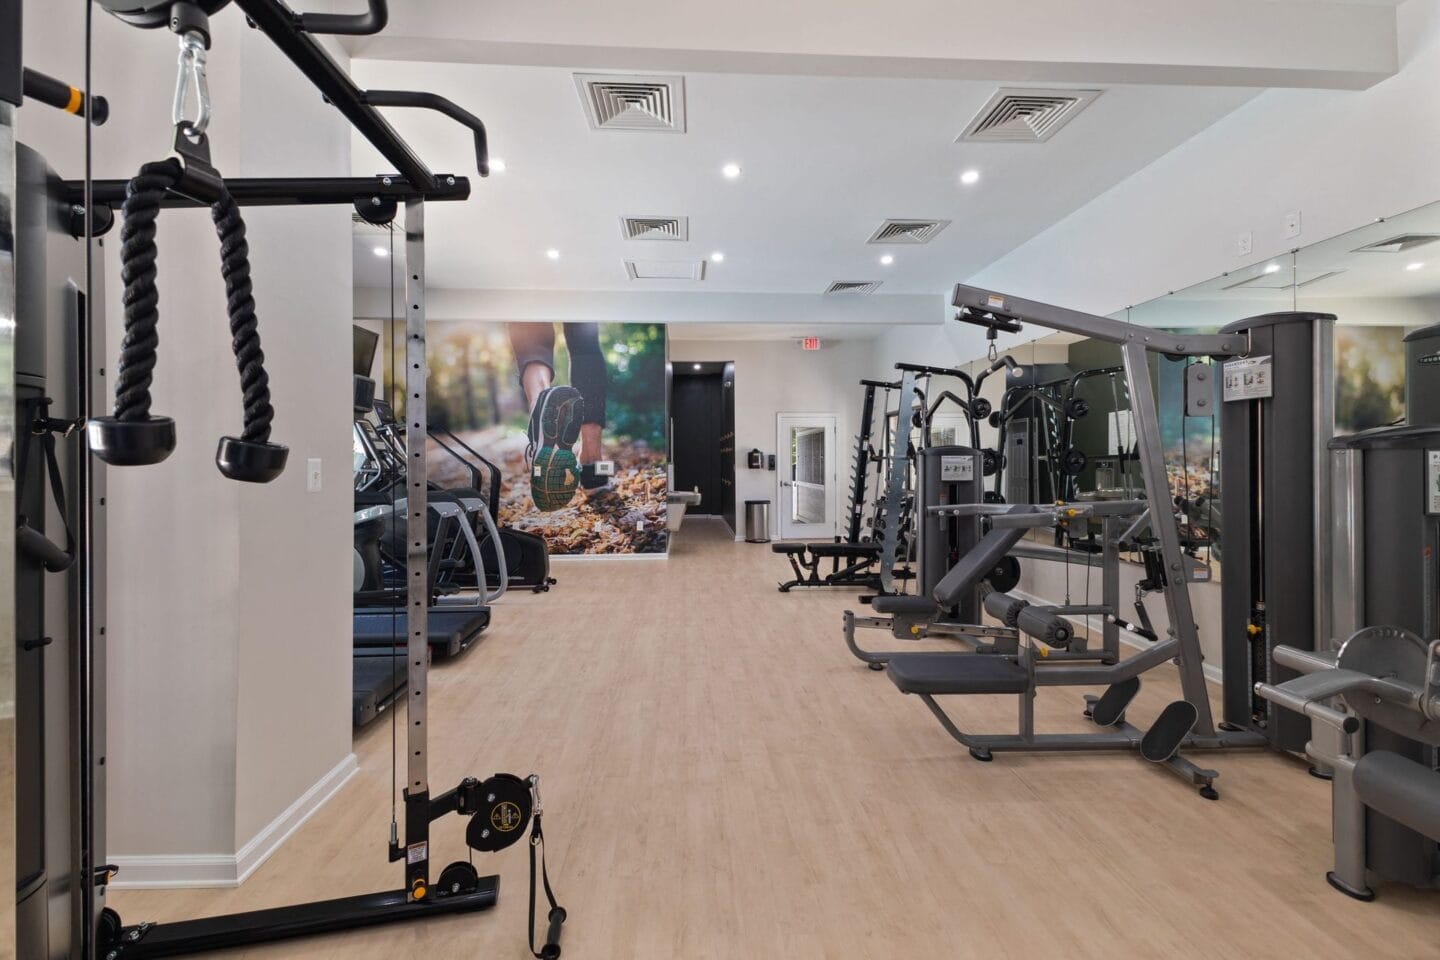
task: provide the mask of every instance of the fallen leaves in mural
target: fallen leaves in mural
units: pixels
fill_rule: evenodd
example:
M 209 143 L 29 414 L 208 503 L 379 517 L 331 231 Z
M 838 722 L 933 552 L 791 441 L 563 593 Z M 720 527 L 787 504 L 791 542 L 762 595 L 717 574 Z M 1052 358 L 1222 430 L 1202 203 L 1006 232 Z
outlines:
M 524 435 L 496 428 L 458 433 L 461 440 L 501 466 L 502 482 L 499 512 L 501 524 L 545 537 L 551 554 L 615 554 L 664 552 L 666 544 L 666 509 L 667 481 L 663 455 L 642 443 L 606 438 L 602 456 L 614 462 L 616 472 L 607 486 L 591 493 L 579 489 L 569 507 L 549 512 L 538 511 L 531 499 L 524 456 L 526 441 Z M 431 481 L 443 486 L 469 485 L 473 478 L 465 466 L 431 442 L 427 463 Z

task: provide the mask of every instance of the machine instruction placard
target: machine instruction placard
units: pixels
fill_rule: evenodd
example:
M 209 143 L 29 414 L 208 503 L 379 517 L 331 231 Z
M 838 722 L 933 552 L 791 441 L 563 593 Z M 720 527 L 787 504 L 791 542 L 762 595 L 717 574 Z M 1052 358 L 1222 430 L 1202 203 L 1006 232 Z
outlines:
M 1440 515 L 1440 450 L 1427 450 L 1426 455 L 1427 466 L 1426 485 L 1427 515 Z
M 1227 402 L 1266 398 L 1273 396 L 1272 357 L 1266 356 L 1239 358 L 1226 361 L 1223 366 L 1223 401 Z
M 961 482 L 974 480 L 974 458 L 970 456 L 941 456 L 941 482 Z

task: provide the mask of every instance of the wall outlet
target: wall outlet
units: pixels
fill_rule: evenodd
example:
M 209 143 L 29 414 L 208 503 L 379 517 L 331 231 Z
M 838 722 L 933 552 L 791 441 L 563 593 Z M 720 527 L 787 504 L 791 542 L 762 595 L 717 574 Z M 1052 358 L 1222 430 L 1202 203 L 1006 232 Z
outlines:
M 1246 231 L 1239 234 L 1237 238 L 1236 250 L 1237 256 L 1250 256 L 1253 250 L 1253 235 L 1251 231 Z
M 322 460 L 318 458 L 309 458 L 307 462 L 306 480 L 307 492 L 316 493 L 322 491 Z
M 1288 212 L 1284 216 L 1285 236 L 1287 239 L 1300 237 L 1302 231 L 1301 220 L 1301 212 L 1297 210 Z

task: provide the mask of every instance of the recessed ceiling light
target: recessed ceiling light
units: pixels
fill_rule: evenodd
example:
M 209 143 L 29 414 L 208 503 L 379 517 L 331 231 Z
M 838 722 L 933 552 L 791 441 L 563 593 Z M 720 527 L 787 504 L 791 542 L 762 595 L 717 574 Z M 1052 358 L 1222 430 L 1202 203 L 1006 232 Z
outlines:
M 972 185 L 978 182 L 980 175 L 979 171 L 974 169 L 968 169 L 961 173 L 959 178 L 961 183 L 967 185 Z
M 1279 264 L 1272 263 L 1267 265 L 1264 269 L 1264 274 L 1273 274 L 1279 272 L 1281 268 Z
M 883 265 L 891 265 L 894 261 L 894 256 L 890 254 L 885 254 L 879 258 L 879 262 Z
M 560 250 L 553 248 L 546 250 L 546 256 L 552 260 L 558 260 L 560 256 Z
M 710 259 L 712 262 L 719 263 L 724 261 L 725 255 L 723 252 L 717 251 L 710 254 Z
M 499 173 L 504 172 L 507 168 L 505 161 L 501 158 L 493 157 L 489 161 L 489 167 L 491 172 Z
M 389 254 L 388 248 L 381 246 L 375 246 L 373 250 L 374 255 L 378 257 L 387 257 Z
M 742 171 L 740 166 L 737 163 L 731 162 L 725 164 L 722 168 L 722 175 L 728 179 L 734 179 L 739 177 Z
M 1407 265 L 1406 270 L 1411 271 L 1415 271 L 1421 269 L 1426 265 L 1422 262 L 1415 262 Z
M 698 371 L 702 369 L 702 363 L 693 363 L 693 369 Z

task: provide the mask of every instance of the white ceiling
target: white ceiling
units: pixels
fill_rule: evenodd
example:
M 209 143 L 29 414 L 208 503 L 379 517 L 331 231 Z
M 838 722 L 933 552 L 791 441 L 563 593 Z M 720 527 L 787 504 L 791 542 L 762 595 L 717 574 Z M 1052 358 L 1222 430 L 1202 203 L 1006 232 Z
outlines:
M 424 111 L 386 110 L 387 117 L 436 171 L 471 175 L 474 195 L 467 203 L 433 203 L 427 210 L 427 270 L 431 287 L 486 289 L 818 293 L 834 280 L 884 280 L 880 293 L 944 293 L 956 279 L 969 276 L 1233 110 L 1255 94 L 1240 87 L 1114 86 L 1051 140 L 1042 144 L 955 143 L 956 137 L 995 90 L 994 82 L 725 74 L 686 74 L 688 129 L 684 134 L 590 130 L 569 68 L 356 60 L 351 70 L 362 87 L 430 90 L 448 97 L 485 120 L 492 151 L 507 167 L 484 181 L 475 175 L 470 139 L 463 127 Z M 704 281 L 632 281 L 626 276 L 624 258 L 703 259 L 719 249 L 726 262 L 709 264 Z M 886 217 L 936 218 L 954 221 L 929 245 L 878 247 L 864 242 Z M 622 216 L 689 216 L 689 242 L 623 240 L 618 219 Z M 358 246 L 356 278 L 361 286 L 388 283 L 383 261 Z M 369 144 L 356 139 L 353 168 L 361 176 L 386 169 Z M 968 167 L 982 171 L 979 184 L 965 188 L 956 177 Z M 741 163 L 744 175 L 733 181 L 720 176 L 722 164 Z M 877 257 L 893 252 L 896 263 L 882 268 Z M 562 251 L 559 261 L 546 259 L 549 247 Z

